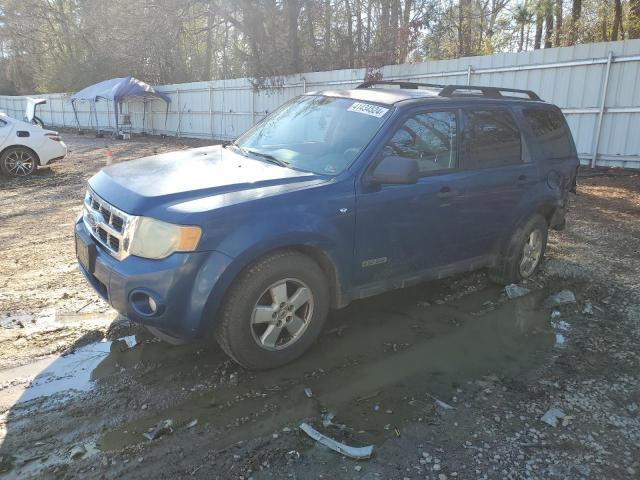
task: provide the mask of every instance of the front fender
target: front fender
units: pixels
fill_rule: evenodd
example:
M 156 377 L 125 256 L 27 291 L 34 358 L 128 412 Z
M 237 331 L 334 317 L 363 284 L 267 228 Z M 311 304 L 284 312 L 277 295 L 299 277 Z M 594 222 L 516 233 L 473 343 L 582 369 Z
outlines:
M 348 275 L 347 260 L 339 258 L 340 253 L 335 243 L 325 236 L 303 231 L 296 231 L 267 237 L 251 237 L 244 234 L 230 237 L 228 243 L 222 244 L 228 247 L 228 252 L 232 252 L 235 256 L 225 266 L 224 271 L 220 275 L 218 265 L 212 265 L 213 276 L 207 274 L 206 267 L 201 271 L 199 284 L 200 288 L 194 289 L 193 302 L 197 302 L 199 298 L 206 298 L 206 303 L 203 310 L 203 316 L 199 331 L 200 334 L 213 325 L 225 296 L 228 290 L 240 273 L 255 261 L 271 252 L 286 248 L 307 247 L 322 253 L 332 264 L 337 277 L 336 285 L 341 289 L 348 283 Z M 259 242 L 234 242 L 234 240 L 247 239 L 249 238 L 260 239 Z M 206 291 L 210 292 L 208 297 L 199 296 Z M 220 251 L 226 258 L 230 258 L 230 254 Z M 259 227 L 252 232 L 260 232 Z
M 355 218 L 355 200 L 353 179 L 347 179 L 306 188 L 295 191 L 227 206 L 202 215 L 195 223 L 202 225 L 204 234 L 201 249 L 214 250 L 232 259 L 212 289 L 207 302 L 207 316 L 214 318 L 226 292 L 239 273 L 250 264 L 267 253 L 284 248 L 313 249 L 313 253 L 320 253 L 325 266 L 330 262 L 335 274 L 335 282 L 339 287 L 339 294 L 348 290 L 351 282 L 351 267 L 353 259 Z

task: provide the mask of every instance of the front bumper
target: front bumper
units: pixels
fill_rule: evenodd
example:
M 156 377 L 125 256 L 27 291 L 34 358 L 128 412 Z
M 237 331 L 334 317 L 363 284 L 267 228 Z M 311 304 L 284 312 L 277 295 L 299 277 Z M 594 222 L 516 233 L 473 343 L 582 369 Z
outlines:
M 203 252 L 175 253 L 162 260 L 154 260 L 131 256 L 121 261 L 114 258 L 96 241 L 80 219 L 75 225 L 75 234 L 96 253 L 90 267 L 86 268 L 79 261 L 79 267 L 87 280 L 101 297 L 107 301 L 114 309 L 134 322 L 156 327 L 176 336 L 184 338 L 194 338 L 202 334 L 212 319 L 208 316 L 217 309 L 211 302 L 218 302 L 221 295 L 214 295 L 216 288 L 225 284 L 224 273 L 233 259 L 217 251 Z M 145 295 L 152 297 L 158 306 L 157 312 L 152 313 L 141 311 L 136 300 Z

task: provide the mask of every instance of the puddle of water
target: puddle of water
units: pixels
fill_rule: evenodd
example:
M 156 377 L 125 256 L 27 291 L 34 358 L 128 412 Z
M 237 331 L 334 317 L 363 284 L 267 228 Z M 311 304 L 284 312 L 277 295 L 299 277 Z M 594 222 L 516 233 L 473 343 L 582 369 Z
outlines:
M 329 411 L 336 414 L 334 423 L 347 425 L 346 429 L 328 428 L 331 433 L 352 443 L 377 442 L 394 434 L 394 427 L 400 427 L 408 420 L 432 412 L 434 396 L 447 401 L 458 386 L 490 374 L 521 380 L 545 363 L 554 346 L 555 334 L 549 320 L 549 309 L 538 308 L 545 296 L 542 292 L 507 301 L 498 288 L 491 288 L 468 296 L 452 304 L 424 307 L 413 298 L 411 292 L 389 294 L 355 304 L 332 315 L 324 332 L 342 332 L 325 334 L 308 353 L 294 363 L 275 370 L 255 373 L 243 372 L 240 385 L 218 384 L 215 389 L 196 394 L 159 414 L 141 418 L 105 433 L 97 444 L 102 450 L 112 450 L 143 441 L 142 434 L 160 421 L 170 418 L 178 431 L 194 419 L 218 434 L 220 448 L 240 440 L 279 431 L 285 426 L 295 429 L 301 419 Z M 220 362 L 221 356 L 195 359 L 208 369 L 207 362 Z M 177 362 L 186 370 L 194 367 L 183 359 L 175 358 L 167 363 Z M 304 395 L 304 387 L 310 387 L 314 393 L 310 399 Z M 140 345 L 121 354 L 134 355 Z
M 3 388 L 0 392 L 0 406 L 9 406 L 42 397 L 48 397 L 54 394 L 62 392 L 74 393 L 87 391 L 93 388 L 95 384 L 92 375 L 94 371 L 112 352 L 114 348 L 129 348 L 134 346 L 136 342 L 134 335 L 114 341 L 103 341 L 80 347 L 69 353 L 59 356 L 50 357 L 22 366 L 0 371 L 0 384 Z

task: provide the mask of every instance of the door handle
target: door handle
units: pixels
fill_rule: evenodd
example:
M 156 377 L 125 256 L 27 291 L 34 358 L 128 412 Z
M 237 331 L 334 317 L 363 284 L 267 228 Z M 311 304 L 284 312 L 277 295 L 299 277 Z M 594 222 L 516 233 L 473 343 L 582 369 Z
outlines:
M 527 182 L 527 176 L 525 175 L 521 175 L 517 178 L 516 183 L 516 185 L 520 186 L 524 186 Z
M 444 200 L 449 199 L 457 195 L 459 191 L 453 190 L 449 187 L 446 186 L 441 188 L 437 195 L 439 198 Z

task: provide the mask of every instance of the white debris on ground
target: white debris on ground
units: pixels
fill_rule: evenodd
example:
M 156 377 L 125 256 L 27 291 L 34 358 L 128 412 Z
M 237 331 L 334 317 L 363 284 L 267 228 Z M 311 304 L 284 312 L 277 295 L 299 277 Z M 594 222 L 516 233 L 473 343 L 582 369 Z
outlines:
M 530 293 L 530 291 L 528 288 L 515 284 L 511 284 L 506 286 L 505 286 L 504 290 L 508 298 L 512 299 L 521 297 L 526 295 Z
M 555 408 L 550 408 L 540 419 L 541 421 L 553 427 L 558 427 L 558 420 L 565 418 L 565 414 L 562 410 Z

